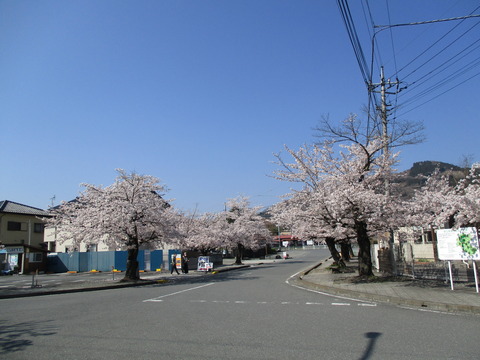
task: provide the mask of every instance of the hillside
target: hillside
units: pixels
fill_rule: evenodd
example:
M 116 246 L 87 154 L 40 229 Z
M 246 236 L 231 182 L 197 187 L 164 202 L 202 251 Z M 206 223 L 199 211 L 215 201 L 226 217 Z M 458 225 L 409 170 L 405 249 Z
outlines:
M 412 197 L 415 190 L 418 189 L 425 184 L 426 178 L 432 174 L 437 169 L 439 169 L 440 173 L 444 173 L 448 175 L 452 184 L 456 183 L 466 175 L 466 170 L 460 167 L 450 164 L 438 161 L 422 161 L 414 163 L 411 168 L 398 174 L 394 182 L 397 186 L 397 190 L 400 194 L 401 197 L 408 198 Z

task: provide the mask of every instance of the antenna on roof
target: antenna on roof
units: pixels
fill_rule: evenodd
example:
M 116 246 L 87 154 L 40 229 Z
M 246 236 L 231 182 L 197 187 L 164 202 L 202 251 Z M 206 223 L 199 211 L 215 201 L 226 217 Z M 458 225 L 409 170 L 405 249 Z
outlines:
M 54 202 L 56 198 L 56 197 L 54 194 L 52 198 L 50 198 L 51 202 L 51 207 L 54 207 Z

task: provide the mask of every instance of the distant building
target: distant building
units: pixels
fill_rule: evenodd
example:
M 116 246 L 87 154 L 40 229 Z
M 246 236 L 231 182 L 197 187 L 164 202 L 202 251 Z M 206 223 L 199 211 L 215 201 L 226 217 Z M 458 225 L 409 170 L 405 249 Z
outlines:
M 14 270 L 20 273 L 29 273 L 37 270 L 42 271 L 46 271 L 46 256 L 48 249 L 44 239 L 44 222 L 41 218 L 50 216 L 47 211 L 7 200 L 0 201 L 0 270 Z

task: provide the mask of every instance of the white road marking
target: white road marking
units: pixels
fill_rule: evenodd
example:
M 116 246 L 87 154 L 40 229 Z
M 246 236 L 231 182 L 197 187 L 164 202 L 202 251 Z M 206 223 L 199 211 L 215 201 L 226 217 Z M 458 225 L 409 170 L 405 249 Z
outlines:
M 285 283 L 296 288 L 312 292 L 323 295 L 340 299 L 347 300 L 360 303 L 366 303 L 375 304 L 375 303 L 363 300 L 355 299 L 337 295 L 334 295 L 316 290 L 311 289 L 293 284 L 290 283 L 290 280 L 295 277 L 303 271 L 299 271 L 288 278 L 285 282 Z
M 145 300 L 142 302 L 149 302 L 153 301 L 154 302 L 159 300 L 160 299 L 171 296 L 175 295 L 189 291 L 195 290 L 201 288 L 215 284 L 215 283 L 211 282 L 213 283 L 209 283 L 195 287 L 186 289 L 176 292 L 160 296 L 159 297 Z
M 243 300 L 232 301 L 224 300 L 212 300 L 198 299 L 196 300 L 189 300 L 190 303 L 200 303 L 211 304 L 209 303 L 218 304 L 253 304 L 266 305 L 264 304 L 273 305 L 304 305 L 309 306 L 313 305 L 320 306 L 351 306 L 351 303 L 339 302 L 326 303 L 312 302 L 306 302 L 304 303 L 287 301 L 279 302 L 273 302 L 261 301 L 255 302 Z M 358 303 L 357 306 L 368 307 L 376 307 L 378 304 Z M 160 302 L 165 301 L 160 298 L 153 298 L 155 299 L 144 300 L 144 302 Z M 165 295 L 162 297 L 173 295 L 178 293 L 174 293 L 172 294 Z M 186 290 L 186 291 L 195 289 L 194 288 Z

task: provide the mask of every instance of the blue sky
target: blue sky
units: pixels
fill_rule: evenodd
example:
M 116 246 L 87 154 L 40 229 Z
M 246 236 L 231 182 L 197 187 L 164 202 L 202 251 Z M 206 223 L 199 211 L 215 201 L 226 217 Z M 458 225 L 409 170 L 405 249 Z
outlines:
M 222 211 L 226 199 L 242 195 L 250 196 L 253 203 L 268 206 L 278 201 L 291 185 L 272 180 L 274 153 L 281 151 L 284 144 L 294 148 L 314 140 L 312 130 L 323 116 L 340 121 L 352 113 L 360 113 L 367 100 L 367 91 L 336 1 L 300 0 L 162 0 L 46 1 L 0 0 L 0 200 L 10 200 L 46 209 L 55 195 L 55 204 L 76 197 L 83 183 L 110 185 L 118 168 L 159 177 L 170 190 L 166 197 L 176 199 L 174 204 L 183 210 Z M 466 20 L 445 36 L 458 22 L 390 28 L 377 34 L 373 81 L 379 82 L 378 68 L 383 64 L 387 76 L 399 77 L 409 87 L 391 104 L 407 104 L 394 113 L 400 119 L 424 122 L 427 142 L 402 150 L 400 170 L 408 168 L 416 161 L 437 160 L 457 164 L 463 155 L 471 155 L 478 161 L 477 135 L 480 130 L 477 81 L 479 52 L 476 42 L 480 37 L 480 26 L 467 30 L 479 22 L 479 18 Z M 480 5 L 479 1 L 407 1 L 403 0 L 349 1 L 350 9 L 368 65 L 371 58 L 371 24 L 398 24 L 468 15 Z M 462 53 L 465 58 L 432 79 L 432 72 L 448 59 L 459 59 Z M 429 89 L 443 79 L 451 79 L 446 85 L 421 97 L 421 91 Z M 456 76 L 458 68 L 470 70 Z

